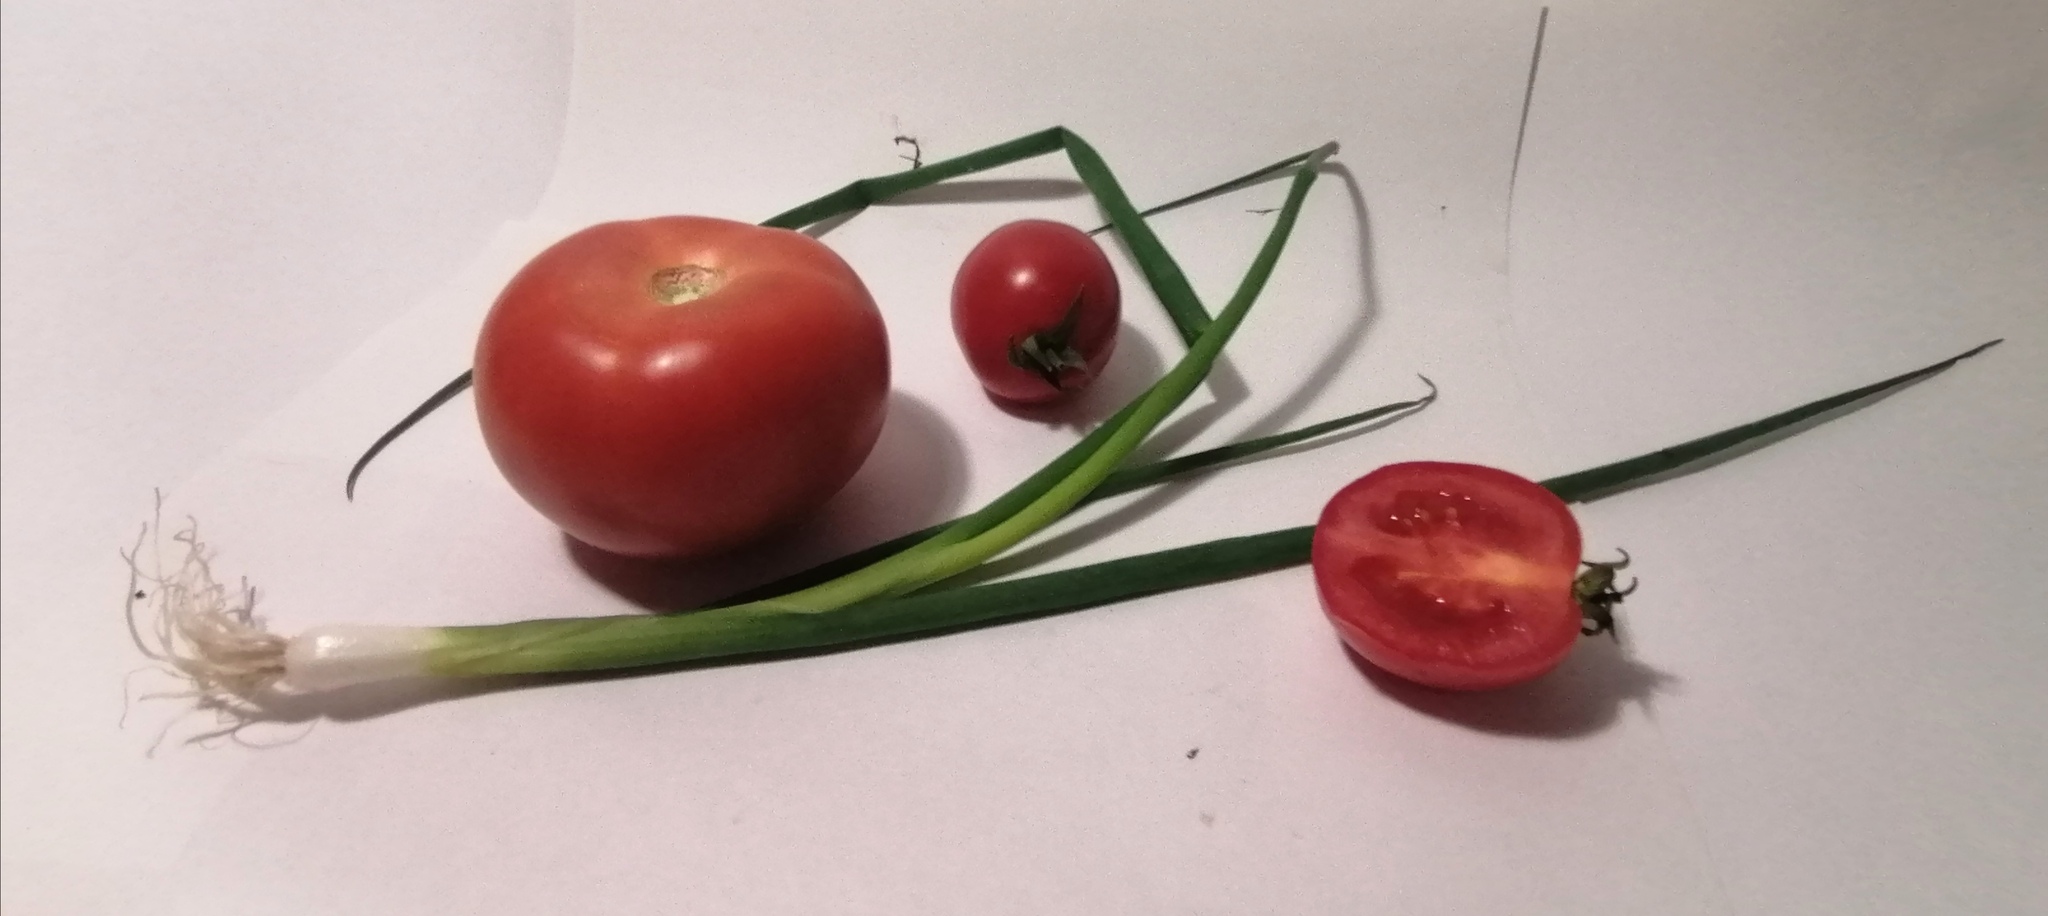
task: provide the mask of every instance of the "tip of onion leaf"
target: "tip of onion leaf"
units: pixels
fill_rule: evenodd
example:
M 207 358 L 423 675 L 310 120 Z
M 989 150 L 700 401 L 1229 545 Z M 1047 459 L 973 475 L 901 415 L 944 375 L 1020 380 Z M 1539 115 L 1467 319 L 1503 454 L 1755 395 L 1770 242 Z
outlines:
M 1568 502 L 1585 502 L 1707 467 L 1776 442 L 1825 420 L 1833 413 L 1858 408 L 1872 399 L 1937 374 L 2004 341 L 2000 337 L 1933 364 L 1827 398 L 1822 399 L 1749 423 L 1636 457 L 1544 481 L 1543 485 Z

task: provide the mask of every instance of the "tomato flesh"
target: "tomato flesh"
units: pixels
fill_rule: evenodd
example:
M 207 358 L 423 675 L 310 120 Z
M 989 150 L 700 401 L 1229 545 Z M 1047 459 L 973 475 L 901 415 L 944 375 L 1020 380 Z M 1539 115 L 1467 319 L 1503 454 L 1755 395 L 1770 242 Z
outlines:
M 1044 220 L 1021 220 L 999 227 L 973 248 L 956 274 L 951 303 L 955 336 L 973 372 L 988 393 L 999 400 L 1033 405 L 1061 400 L 1087 387 L 1102 371 L 1112 354 L 1120 324 L 1120 288 L 1114 269 L 1098 245 L 1082 231 L 1066 224 Z
M 876 443 L 885 417 L 890 380 L 888 340 L 879 310 L 854 270 L 821 243 L 799 233 L 719 219 L 678 216 L 600 224 L 570 235 L 533 258 L 506 286 L 484 322 L 473 363 L 476 406 L 487 447 L 504 476 L 521 496 L 572 537 L 604 550 L 632 556 L 689 557 L 725 550 L 754 540 L 818 507 L 848 482 Z
M 1325 612 L 1349 648 L 1375 666 L 1412 682 L 1447 689 L 1489 689 L 1526 681 L 1557 667 L 1579 638 L 1581 613 L 1571 591 L 1582 547 L 1579 529 L 1566 504 L 1539 484 L 1495 468 L 1442 462 L 1412 462 L 1385 466 L 1347 485 L 1330 500 L 1317 523 L 1311 550 L 1312 569 Z

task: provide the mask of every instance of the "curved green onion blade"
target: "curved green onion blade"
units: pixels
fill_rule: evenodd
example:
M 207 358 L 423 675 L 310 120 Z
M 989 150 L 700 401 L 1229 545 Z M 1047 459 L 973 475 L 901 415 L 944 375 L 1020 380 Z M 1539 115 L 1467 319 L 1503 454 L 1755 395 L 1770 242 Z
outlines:
M 1152 485 L 1178 475 L 1290 445 L 1360 424 L 1371 422 L 1396 413 L 1423 409 L 1438 398 L 1438 388 L 1426 377 L 1418 376 L 1429 389 L 1428 393 L 1417 399 L 1392 403 L 1297 429 L 1215 448 L 1120 471 L 1109 478 L 1091 495 L 1091 499 L 1105 497 Z
M 1422 409 L 1437 399 L 1437 388 L 1424 377 L 1431 390 L 1424 397 L 1389 404 L 1277 434 L 1239 442 L 1144 465 L 1119 469 L 1083 498 L 1080 505 L 1161 483 L 1176 477 L 1237 460 L 1271 456 L 1264 453 L 1395 415 Z M 719 607 L 770 598 L 830 580 L 859 569 L 929 539 L 954 522 L 942 522 L 817 565 L 717 601 L 708 607 Z
M 1069 138 L 1079 139 L 1063 128 L 1056 127 L 987 148 L 898 173 L 863 179 L 765 220 L 761 225 L 794 230 L 856 212 L 900 195 L 956 177 L 992 169 L 1065 148 Z M 344 494 L 351 502 L 356 482 L 369 463 L 400 436 L 473 383 L 473 374 L 467 369 L 377 438 L 349 469 Z M 1140 217 L 1165 212 L 1266 180 L 1318 153 L 1312 150 L 1196 193 L 1141 212 Z M 1074 163 L 1083 183 L 1107 210 L 1111 197 L 1129 204 L 1112 172 L 1095 157 L 1084 170 L 1078 160 Z M 1197 308 L 1168 311 L 1184 341 L 1191 343 L 1209 321 L 1209 315 Z M 1170 275 L 1151 279 L 1187 289 L 1186 280 L 1168 258 L 1166 264 Z M 1116 226 L 1115 219 L 1089 233 L 1096 234 Z
M 443 644 L 429 651 L 429 669 L 448 675 L 565 672 L 658 665 L 789 652 L 846 649 L 909 636 L 935 635 L 986 624 L 1076 610 L 1307 563 L 1315 527 L 1301 526 L 1144 554 L 1055 572 L 937 592 L 859 602 L 830 613 L 730 613 L 714 610 L 678 615 L 546 620 L 481 627 L 449 627 L 437 631 Z M 1941 362 L 1677 446 L 1543 482 L 1566 499 L 1580 502 L 1660 479 L 1714 457 L 1740 454 L 1773 434 L 1938 373 L 1998 342 L 1994 341 Z
M 351 502 L 357 480 L 370 462 L 395 439 L 442 405 L 471 386 L 474 372 L 466 370 L 455 379 L 445 385 L 378 438 L 359 458 L 348 472 L 345 483 L 345 497 Z
M 1313 150 L 1274 163 L 1198 192 L 1141 211 L 1140 216 L 1150 217 L 1230 193 L 1275 178 L 1314 155 Z M 1114 229 L 1114 223 L 1105 223 L 1088 231 L 1088 235 L 1096 235 Z
M 1544 485 L 1567 502 L 1585 502 L 1686 471 L 1690 467 L 1735 457 L 1742 449 L 1760 447 L 1774 440 L 1767 438 L 1779 432 L 1796 433 L 1794 427 L 1844 407 L 1934 375 L 2003 341 L 2000 337 L 1935 364 L 1776 414 L 1767 418 L 1619 462 L 1544 481 Z

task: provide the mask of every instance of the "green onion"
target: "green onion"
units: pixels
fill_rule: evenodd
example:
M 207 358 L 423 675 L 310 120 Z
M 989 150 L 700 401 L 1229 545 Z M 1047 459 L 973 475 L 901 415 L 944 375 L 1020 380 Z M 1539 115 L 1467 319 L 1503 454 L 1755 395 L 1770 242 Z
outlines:
M 195 534 L 186 539 L 188 560 L 171 579 L 160 578 L 154 648 L 137 632 L 138 646 L 193 680 L 203 701 L 232 710 L 278 688 L 316 691 L 394 677 L 563 673 L 634 668 L 851 647 L 1085 607 L 1301 564 L 1308 558 L 1314 527 L 1299 527 L 1178 548 L 1051 573 L 944 590 L 920 591 L 977 567 L 1112 486 L 1138 487 L 1170 474 L 1272 447 L 1252 443 L 1119 473 L 1123 461 L 1197 388 L 1251 308 L 1275 266 L 1332 143 L 1292 161 L 1293 178 L 1279 215 L 1230 302 L 1211 320 L 1178 268 L 1092 148 L 1067 130 L 1057 128 L 918 170 L 855 183 L 770 221 L 796 225 L 859 209 L 887 196 L 960 174 L 1063 148 L 1191 346 L 1154 386 L 1049 464 L 977 512 L 920 535 L 885 557 L 811 576 L 792 591 L 686 614 L 545 619 L 493 625 L 448 627 L 322 627 L 286 640 L 261 629 L 245 597 L 239 604 L 212 580 Z M 1697 440 L 1543 483 L 1568 501 L 1586 501 L 1732 457 L 1865 400 L 1938 373 L 1998 342 L 1994 341 L 1938 363 Z M 460 390 L 460 379 L 436 396 L 442 400 Z
M 245 605 L 228 602 L 205 568 L 204 553 L 193 538 L 185 567 L 159 594 L 196 595 L 197 610 L 175 608 L 158 633 L 161 648 L 142 650 L 177 666 L 219 705 L 232 710 L 284 682 L 296 690 L 315 691 L 391 677 L 617 669 L 852 648 L 908 637 L 942 634 L 1004 621 L 1074 610 L 1300 565 L 1308 560 L 1314 526 L 1302 526 L 1160 551 L 1049 573 L 938 592 L 861 601 L 828 613 L 730 613 L 734 608 L 665 616 L 627 616 L 535 621 L 482 627 L 332 627 L 315 629 L 286 640 L 260 630 Z M 1995 340 L 1937 363 L 1666 449 L 1542 482 L 1567 501 L 1584 502 L 1693 471 L 1752 450 L 1946 370 L 2000 342 Z

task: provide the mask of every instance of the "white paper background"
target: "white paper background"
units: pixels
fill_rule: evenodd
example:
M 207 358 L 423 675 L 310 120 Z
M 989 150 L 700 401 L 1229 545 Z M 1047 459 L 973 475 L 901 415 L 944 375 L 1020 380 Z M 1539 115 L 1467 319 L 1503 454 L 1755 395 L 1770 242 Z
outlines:
M 422 4 L 339 13 L 7 7 L 5 907 L 9 913 L 874 912 L 2029 912 L 2047 903 L 2031 874 L 2048 830 L 2041 717 L 2048 376 L 2041 371 L 2048 246 L 2048 18 L 2029 3 L 1975 8 L 1553 5 L 1509 224 L 1508 189 L 1537 9 L 1513 4 L 1002 3 L 583 5 L 574 14 L 541 3 L 485 12 Z M 952 514 L 998 492 L 1077 434 L 994 411 L 954 356 L 941 312 L 953 265 L 988 227 L 1026 213 L 1093 224 L 1057 156 L 987 175 L 1028 198 L 885 205 L 827 233 L 888 311 L 899 390 L 878 456 L 819 522 L 742 567 L 657 582 L 582 563 L 496 479 L 462 398 L 380 458 L 349 505 L 340 476 L 365 442 L 463 365 L 478 318 L 509 272 L 558 235 L 591 220 L 682 211 L 758 219 L 859 176 L 899 169 L 897 133 L 945 157 L 1058 122 L 1091 139 L 1140 203 L 1168 198 L 1334 138 L 1355 185 L 1327 175 L 1221 377 L 1164 436 L 1179 449 L 1267 432 L 1412 394 L 1428 373 L 1445 400 L 1386 431 L 1091 509 L 1027 555 L 1064 564 L 1307 521 L 1335 486 L 1387 459 L 1453 456 L 1550 475 L 1660 446 L 1921 364 L 1997 335 L 2008 343 L 1951 374 L 1739 462 L 1582 509 L 1589 547 L 1628 546 L 1646 582 L 1629 607 L 1630 653 L 1590 642 L 1553 678 L 1497 696 L 1435 697 L 1362 674 L 1331 638 L 1300 570 L 1055 619 L 824 658 L 468 696 L 375 690 L 249 737 L 284 746 L 144 753 L 158 729 L 197 730 L 165 704 L 139 706 L 119 731 L 121 677 L 137 663 L 118 622 L 119 558 L 158 485 L 260 589 L 272 624 L 491 622 L 707 592 Z M 1226 298 L 1281 194 L 1275 183 L 1156 221 L 1206 300 Z M 1141 292 L 1097 417 L 1172 359 L 1180 346 Z

